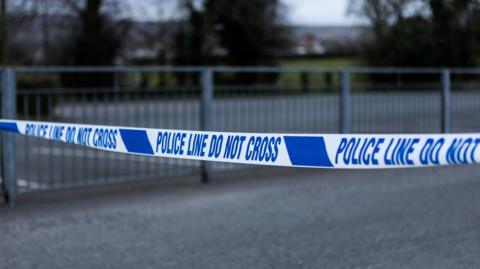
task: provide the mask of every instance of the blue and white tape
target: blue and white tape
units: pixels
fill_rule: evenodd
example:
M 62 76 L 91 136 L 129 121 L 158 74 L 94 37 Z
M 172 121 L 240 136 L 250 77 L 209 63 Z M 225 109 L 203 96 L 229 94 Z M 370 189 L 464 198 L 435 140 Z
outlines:
M 407 134 L 403 135 L 377 134 L 373 135 L 309 134 L 232 133 L 138 128 L 30 121 L 0 120 L 0 130 L 69 143 L 104 150 L 123 153 L 185 159 L 274 166 L 323 168 L 368 169 L 377 168 L 397 168 L 465 164 L 475 164 L 480 162 L 480 134 Z

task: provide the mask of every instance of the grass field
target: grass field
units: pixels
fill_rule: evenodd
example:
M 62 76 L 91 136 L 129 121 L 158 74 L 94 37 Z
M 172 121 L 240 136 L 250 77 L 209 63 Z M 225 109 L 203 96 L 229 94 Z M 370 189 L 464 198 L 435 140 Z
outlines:
M 286 67 L 333 67 L 331 68 L 344 67 L 357 66 L 361 64 L 360 60 L 349 58 L 312 58 L 308 59 L 286 59 L 281 61 L 281 66 Z
M 153 72 L 149 73 L 129 72 L 120 76 L 121 84 L 124 87 L 131 87 L 154 88 L 165 85 L 174 85 L 178 82 L 174 74 L 170 72 L 164 73 Z M 297 67 L 301 68 L 328 67 L 333 68 L 357 66 L 361 65 L 361 61 L 356 59 L 348 58 L 293 58 L 280 60 L 279 65 L 283 67 Z M 41 73 L 35 74 L 28 74 L 18 73 L 18 85 L 20 89 L 43 88 L 61 88 L 61 79 L 59 74 L 45 74 Z M 282 86 L 289 87 L 300 87 L 301 81 L 301 74 L 296 71 L 291 73 L 281 73 L 277 83 Z M 324 74 L 312 74 L 309 74 L 309 85 L 325 85 L 328 80 L 332 81 L 332 85 L 338 84 L 338 74 L 332 74 L 329 78 Z M 194 84 L 198 83 L 196 77 L 191 76 L 187 83 Z M 217 74 L 224 77 L 229 74 Z
M 344 67 L 348 67 L 357 66 L 361 65 L 361 61 L 356 59 L 348 58 L 301 58 L 297 59 L 286 59 L 281 61 L 280 64 L 283 67 L 300 67 L 304 68 L 325 67 L 335 68 Z M 301 82 L 301 74 L 297 73 L 283 73 L 280 78 L 281 85 L 286 86 L 299 86 Z M 328 80 L 325 74 L 309 74 L 309 85 L 325 85 L 327 80 Z M 338 82 L 338 74 L 333 74 L 331 78 L 333 85 L 336 85 Z

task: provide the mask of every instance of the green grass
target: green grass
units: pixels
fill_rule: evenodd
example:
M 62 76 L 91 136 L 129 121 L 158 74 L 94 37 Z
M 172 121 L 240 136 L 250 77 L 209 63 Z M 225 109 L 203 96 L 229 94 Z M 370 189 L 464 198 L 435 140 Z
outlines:
M 356 59 L 348 58 L 301 58 L 297 59 L 286 59 L 281 61 L 280 64 L 283 67 L 296 67 L 313 68 L 317 67 L 336 68 L 357 66 L 361 65 L 361 61 Z M 281 85 L 289 87 L 298 87 L 300 84 L 300 80 L 301 78 L 299 73 L 283 73 L 281 76 L 279 81 Z M 326 85 L 326 74 L 309 74 L 309 81 L 311 85 Z M 332 74 L 332 80 L 333 86 L 338 85 L 338 74 Z
M 285 59 L 280 62 L 281 66 L 286 67 L 329 67 L 333 68 L 359 66 L 361 63 L 359 60 L 350 58 L 313 58 L 307 59 L 301 58 L 299 59 Z
M 362 65 L 361 61 L 353 58 L 293 58 L 280 60 L 279 65 L 283 67 L 312 68 L 319 67 L 336 68 L 358 66 Z M 140 85 L 147 88 L 153 88 L 165 85 L 176 85 L 177 81 L 173 73 L 168 72 L 161 75 L 157 72 L 145 73 L 141 74 L 137 72 L 122 74 L 122 86 L 139 87 Z M 38 88 L 57 88 L 61 87 L 61 79 L 59 74 L 28 74 L 18 73 L 18 86 L 23 89 Z M 277 83 L 282 86 L 296 88 L 300 88 L 301 84 L 301 74 L 298 72 L 284 72 L 279 75 Z M 314 87 L 321 88 L 325 86 L 328 79 L 327 75 L 320 73 L 309 73 L 309 84 Z M 338 74 L 331 74 L 330 78 L 332 87 L 338 87 Z M 192 76 L 189 83 L 193 85 L 199 83 Z M 218 74 L 224 77 L 230 75 L 226 73 Z

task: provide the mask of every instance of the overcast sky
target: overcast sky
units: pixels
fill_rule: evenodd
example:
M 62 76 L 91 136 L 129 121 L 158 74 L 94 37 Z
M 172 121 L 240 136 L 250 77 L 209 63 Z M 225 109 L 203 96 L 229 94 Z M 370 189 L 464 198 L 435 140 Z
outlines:
M 289 19 L 292 23 L 297 24 L 322 25 L 351 25 L 358 21 L 357 19 L 351 16 L 347 16 L 346 12 L 348 4 L 348 0 L 283 0 L 289 9 Z
M 281 0 L 287 7 L 287 20 L 293 24 L 320 25 L 349 25 L 358 23 L 358 19 L 354 17 L 346 15 L 346 12 L 349 0 Z M 132 8 L 127 16 L 132 16 L 138 19 L 149 20 L 154 20 L 160 17 L 175 17 L 176 11 L 178 7 L 179 0 L 129 0 Z M 139 3 L 143 3 L 143 5 L 138 5 Z

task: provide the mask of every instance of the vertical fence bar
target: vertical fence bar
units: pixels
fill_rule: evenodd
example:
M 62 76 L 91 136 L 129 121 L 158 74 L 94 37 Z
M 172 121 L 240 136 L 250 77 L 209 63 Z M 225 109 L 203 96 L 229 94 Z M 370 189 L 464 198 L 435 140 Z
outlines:
M 303 93 L 307 93 L 309 91 L 310 87 L 310 80 L 309 73 L 307 72 L 301 72 L 300 75 L 300 84 L 301 90 Z
M 115 92 L 119 91 L 120 85 L 120 73 L 116 70 L 113 73 L 113 89 Z M 114 68 L 116 69 L 118 68 Z
M 201 129 L 204 131 L 211 131 L 213 128 L 213 106 L 214 90 L 213 79 L 214 77 L 213 70 L 207 68 L 201 72 L 200 76 L 201 92 Z M 211 171 L 211 163 L 205 162 L 207 161 L 202 161 L 201 169 L 201 173 L 202 183 L 208 183 L 209 179 L 209 174 Z
M 16 166 L 15 143 L 15 134 L 4 132 L 2 134 L 2 179 L 3 177 L 2 185 L 6 202 L 11 207 L 15 206 L 16 190 L 17 186 L 16 181 Z M 6 68 L 1 71 L 1 76 L 0 80 L 2 98 L 1 99 L 2 110 L 1 113 L 3 119 L 16 119 L 16 79 L 14 70 L 10 68 Z
M 451 98 L 451 73 L 449 69 L 443 71 L 442 76 L 442 87 L 443 85 L 442 93 L 442 97 L 441 108 L 442 114 L 441 121 L 442 119 L 441 126 L 441 131 L 444 133 L 449 133 L 451 126 L 450 115 L 451 104 L 450 106 Z
M 341 85 L 340 100 L 340 133 L 350 133 L 351 115 L 351 93 L 350 76 L 350 72 L 347 70 L 343 70 L 340 75 L 341 79 L 340 83 Z

